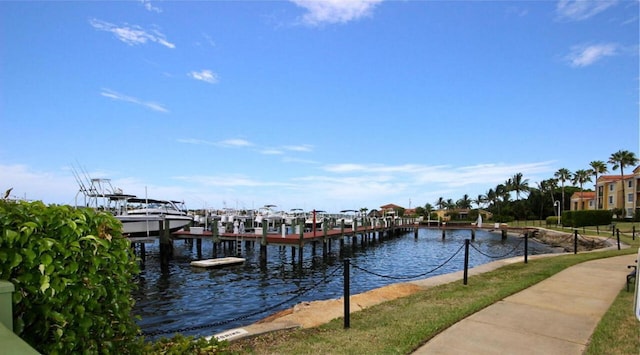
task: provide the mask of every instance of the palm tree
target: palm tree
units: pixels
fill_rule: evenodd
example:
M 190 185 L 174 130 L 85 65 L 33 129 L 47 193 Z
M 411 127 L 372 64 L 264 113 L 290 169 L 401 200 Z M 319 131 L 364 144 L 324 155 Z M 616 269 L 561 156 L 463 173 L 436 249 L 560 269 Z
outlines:
M 602 209 L 602 204 L 601 197 L 598 192 L 597 185 L 598 175 L 606 174 L 608 170 L 605 162 L 601 161 L 590 161 L 591 170 L 591 174 L 595 176 L 594 186 L 594 190 L 596 193 L 596 209 Z
M 580 185 L 581 194 L 580 198 L 583 205 L 583 210 L 584 208 L 583 191 L 583 184 L 587 182 L 591 181 L 591 172 L 592 171 L 588 170 L 581 169 L 576 171 L 573 175 L 572 179 L 572 183 L 576 184 L 576 183 Z
M 440 210 L 444 209 L 444 207 L 446 203 L 443 197 L 439 197 L 435 204 Z
M 476 199 L 475 198 L 472 202 L 476 204 L 478 209 L 480 209 L 481 205 L 484 204 L 484 203 L 486 199 L 484 195 L 480 194 L 479 194 Z
M 511 190 L 516 192 L 516 200 L 519 200 L 521 191 L 522 192 L 529 192 L 528 179 L 521 179 L 523 178 L 523 174 L 521 173 L 517 173 L 510 179 L 511 183 Z
M 624 167 L 634 165 L 638 163 L 638 159 L 635 155 L 635 153 L 625 150 L 619 150 L 619 151 L 611 155 L 608 162 L 613 165 L 612 168 L 614 170 L 620 169 L 621 174 L 622 196 L 622 202 L 623 218 L 626 217 L 625 198 L 624 175 Z
M 562 205 L 561 210 L 565 210 L 565 196 L 564 183 L 571 178 L 571 173 L 568 169 L 564 168 L 560 168 L 554 175 L 554 177 L 558 179 L 561 183 L 562 191 Z
M 464 194 L 463 196 L 464 197 L 457 201 L 457 203 L 458 207 L 462 209 L 470 209 L 471 207 L 472 202 L 468 194 Z
M 495 206 L 495 205 L 497 201 L 497 196 L 494 189 L 489 189 L 486 195 L 486 200 L 490 205 Z
M 427 216 L 427 219 L 430 220 L 431 213 L 433 212 L 434 208 L 430 203 L 426 203 L 424 207 L 425 212 Z

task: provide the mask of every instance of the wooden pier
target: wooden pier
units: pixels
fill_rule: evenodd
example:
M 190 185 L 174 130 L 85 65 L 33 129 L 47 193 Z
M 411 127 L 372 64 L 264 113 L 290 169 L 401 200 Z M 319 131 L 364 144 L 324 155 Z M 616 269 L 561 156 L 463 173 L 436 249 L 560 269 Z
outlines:
M 326 227 L 316 230 L 304 230 L 304 224 L 291 226 L 297 233 L 270 232 L 264 229 L 251 233 L 226 233 L 227 226 L 215 226 L 211 231 L 198 228 L 187 231 L 183 230 L 169 234 L 165 229 L 160 235 L 161 253 L 161 263 L 168 263 L 168 254 L 173 254 L 173 240 L 185 240 L 191 243 L 195 240 L 199 258 L 202 254 L 202 240 L 209 240 L 213 241 L 213 253 L 215 257 L 218 248 L 231 250 L 235 250 L 235 255 L 239 257 L 243 255 L 247 248 L 254 247 L 256 243 L 260 245 L 260 257 L 263 262 L 267 260 L 267 246 L 291 247 L 292 260 L 297 258 L 302 264 L 303 252 L 306 245 L 312 245 L 313 255 L 320 244 L 322 248 L 322 254 L 325 258 L 333 248 L 333 243 L 339 243 L 340 253 L 348 242 L 352 246 L 359 245 L 363 246 L 382 241 L 401 234 L 412 232 L 417 239 L 419 228 L 441 229 L 443 240 L 448 230 L 470 230 L 471 239 L 475 239 L 475 232 L 479 229 L 501 233 L 503 239 L 507 238 L 507 233 L 516 231 L 504 225 L 487 225 L 480 227 L 473 225 L 442 225 L 435 227 L 419 225 L 414 218 L 401 218 L 399 219 L 366 219 L 361 225 L 345 227 L 344 224 L 330 229 Z M 144 261 L 144 243 L 155 239 L 144 238 L 140 240 L 132 240 L 132 244 L 139 244 L 141 256 Z

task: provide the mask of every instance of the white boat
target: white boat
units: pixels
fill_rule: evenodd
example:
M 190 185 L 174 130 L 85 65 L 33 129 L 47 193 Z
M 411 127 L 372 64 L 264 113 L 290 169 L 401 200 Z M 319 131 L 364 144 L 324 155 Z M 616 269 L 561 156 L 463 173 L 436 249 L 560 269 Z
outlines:
M 300 220 L 301 221 L 306 219 L 303 209 L 297 208 L 293 208 L 288 212 L 284 214 L 284 216 L 285 224 L 289 226 L 298 225 Z
M 323 224 L 326 222 L 325 211 L 318 210 L 314 210 L 307 213 L 305 224 L 305 229 L 312 230 L 319 230 L 317 229 L 323 230 Z
M 159 235 L 160 231 L 160 220 L 169 223 L 169 228 L 170 232 L 174 232 L 183 228 L 188 225 L 193 221 L 193 217 L 187 214 L 186 210 L 180 207 L 183 203 L 176 201 L 151 199 L 132 197 L 124 198 L 125 207 L 115 217 L 123 223 L 123 234 L 131 237 L 152 236 Z M 110 195 L 110 199 L 122 201 L 121 195 Z
M 262 234 L 263 229 L 267 227 L 267 232 L 278 232 L 280 227 L 284 222 L 283 214 L 274 210 L 275 205 L 266 205 L 257 210 L 254 222 L 254 226 L 255 234 Z
M 110 179 L 82 177 L 76 173 L 76 179 L 80 186 L 79 194 L 84 194 L 84 206 L 111 212 L 123 225 L 122 234 L 131 237 L 142 237 L 159 235 L 160 220 L 168 222 L 170 231 L 174 232 L 190 224 L 193 220 L 193 216 L 188 215 L 186 209 L 177 206 L 184 204 L 176 201 L 139 198 L 134 195 L 124 194 L 121 189 L 115 189 L 111 186 Z
M 361 225 L 359 214 L 357 210 L 344 210 L 340 211 L 340 218 L 336 221 L 339 226 L 343 221 L 344 223 L 345 228 L 351 228 L 354 226 L 354 222 L 357 222 L 359 226 L 360 225 Z

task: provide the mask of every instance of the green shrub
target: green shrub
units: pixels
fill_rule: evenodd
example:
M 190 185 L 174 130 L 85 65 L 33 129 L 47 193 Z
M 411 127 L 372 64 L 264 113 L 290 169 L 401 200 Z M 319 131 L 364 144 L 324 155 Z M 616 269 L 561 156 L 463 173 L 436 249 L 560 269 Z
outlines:
M 558 217 L 554 216 L 550 216 L 548 217 L 547 217 L 545 221 L 546 221 L 546 226 L 557 226 L 558 222 Z
M 49 354 L 94 353 L 139 353 L 144 343 L 137 336 L 140 331 L 131 314 L 134 301 L 130 295 L 134 284 L 132 278 L 139 269 L 127 239 L 122 237 L 120 222 L 109 214 L 88 209 L 75 209 L 69 206 L 45 205 L 40 202 L 12 202 L 0 200 L 0 279 L 11 281 L 17 290 L 13 295 L 14 319 L 14 332 L 39 352 Z
M 562 217 L 562 225 L 576 228 L 580 227 L 589 226 L 608 225 L 612 223 L 612 211 L 606 210 L 579 210 L 575 211 L 567 211 L 563 212 Z

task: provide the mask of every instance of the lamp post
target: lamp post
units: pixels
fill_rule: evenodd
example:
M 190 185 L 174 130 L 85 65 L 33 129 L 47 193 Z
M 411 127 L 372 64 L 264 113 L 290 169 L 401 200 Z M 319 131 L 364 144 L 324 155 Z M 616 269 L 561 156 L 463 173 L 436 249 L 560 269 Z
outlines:
M 557 199 L 554 203 L 554 206 L 557 207 L 557 226 L 560 227 L 560 221 L 561 217 L 560 212 L 560 203 Z

